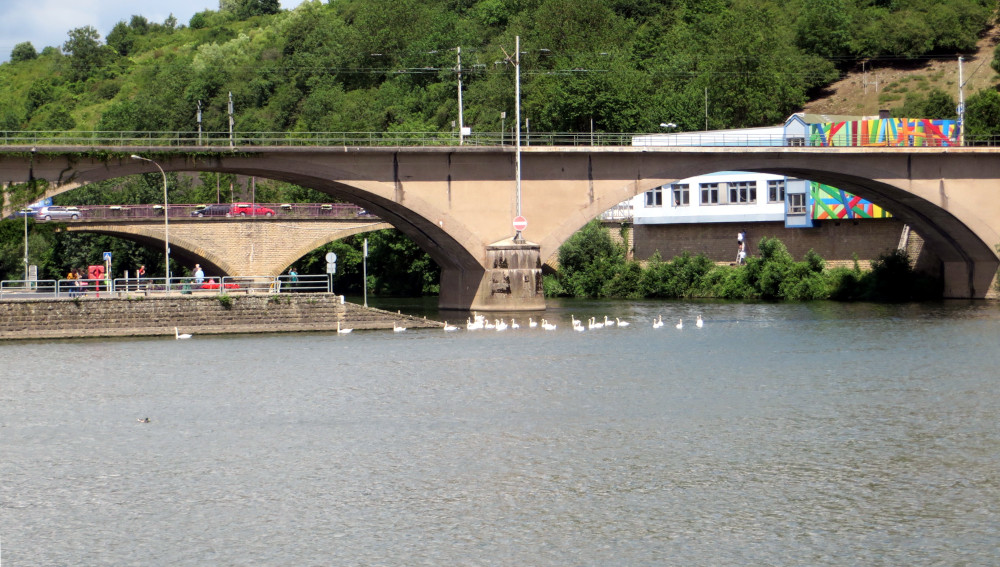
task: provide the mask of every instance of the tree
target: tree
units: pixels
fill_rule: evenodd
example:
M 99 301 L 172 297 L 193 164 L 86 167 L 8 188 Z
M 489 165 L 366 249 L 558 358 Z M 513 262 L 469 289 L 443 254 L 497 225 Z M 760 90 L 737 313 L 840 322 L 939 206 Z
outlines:
M 76 28 L 67 33 L 70 39 L 63 44 L 63 50 L 70 55 L 70 79 L 74 81 L 83 81 L 93 76 L 102 68 L 106 61 L 106 54 L 100 41 L 100 35 L 91 25 L 80 28 Z
M 977 143 L 977 140 L 992 144 L 992 140 L 1000 133 L 1000 93 L 992 89 L 988 89 L 975 93 L 966 100 L 965 122 L 963 126 L 966 143 Z
M 11 53 L 10 58 L 11 62 L 21 62 L 36 59 L 38 55 L 33 45 L 29 42 L 23 42 L 15 45 Z

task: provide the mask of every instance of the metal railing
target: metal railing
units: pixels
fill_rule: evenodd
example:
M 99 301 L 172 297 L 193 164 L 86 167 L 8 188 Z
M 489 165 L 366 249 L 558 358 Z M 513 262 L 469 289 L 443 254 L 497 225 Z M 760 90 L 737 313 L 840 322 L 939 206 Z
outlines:
M 255 218 L 304 219 L 320 218 L 327 219 L 352 219 L 378 222 L 380 218 L 369 213 L 359 206 L 347 203 L 256 203 L 252 210 L 243 215 L 230 213 L 223 215 L 203 217 L 207 219 L 218 218 Z M 70 218 L 54 218 L 51 222 L 77 222 L 87 220 L 125 220 L 162 219 L 164 214 L 164 206 L 157 204 L 145 204 L 141 205 L 88 205 L 75 207 L 79 213 L 79 218 L 75 220 Z M 171 204 L 166 208 L 170 219 L 199 218 L 198 213 L 206 205 L 194 204 Z M 46 222 L 33 213 L 28 216 L 40 222 Z
M 308 293 L 321 293 L 332 292 L 330 278 L 325 274 L 313 274 L 293 275 L 284 274 L 277 276 L 239 276 L 207 277 L 199 281 L 191 277 L 155 278 L 77 279 L 69 280 L 0 280 L 0 299 L 75 298 L 119 298 L 134 295 L 214 295 L 238 293 L 253 294 Z
M 515 142 L 512 133 L 476 132 L 460 137 L 457 132 L 252 132 L 236 133 L 231 139 L 228 132 L 202 132 L 172 131 L 0 131 L 0 146 L 23 146 L 42 147 L 65 146 L 170 147 L 196 148 L 301 147 L 375 146 L 512 146 Z M 818 141 L 788 138 L 783 134 L 748 134 L 716 132 L 685 132 L 673 134 L 635 133 L 523 132 L 521 138 L 522 146 L 633 146 L 718 147 L 722 146 L 745 147 L 812 147 L 825 145 Z M 963 140 L 925 139 L 914 135 L 905 146 L 929 146 L 933 145 L 1000 146 L 1000 135 L 965 136 Z M 885 147 L 887 143 L 875 139 L 868 141 L 853 139 L 851 146 Z

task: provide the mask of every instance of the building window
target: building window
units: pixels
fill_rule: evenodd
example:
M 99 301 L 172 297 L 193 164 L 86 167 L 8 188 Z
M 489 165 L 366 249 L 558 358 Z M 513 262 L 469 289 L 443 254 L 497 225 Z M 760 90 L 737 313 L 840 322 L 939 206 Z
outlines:
M 801 137 L 788 137 L 787 142 L 788 146 L 797 147 L 805 146 L 805 138 Z
M 777 203 L 785 201 L 785 180 L 768 180 L 768 203 Z
M 803 193 L 790 193 L 788 196 L 788 214 L 806 214 L 806 195 Z
M 710 204 L 719 204 L 719 183 L 700 183 L 701 197 L 701 204 L 705 205 Z
M 756 181 L 748 181 L 746 182 L 736 182 L 728 183 L 729 195 L 729 203 L 734 204 L 749 204 L 756 203 Z
M 656 187 L 656 188 L 646 192 L 645 195 L 645 207 L 662 207 L 662 187 Z
M 671 184 L 673 203 L 675 207 L 686 206 L 690 206 L 689 188 L 689 184 Z

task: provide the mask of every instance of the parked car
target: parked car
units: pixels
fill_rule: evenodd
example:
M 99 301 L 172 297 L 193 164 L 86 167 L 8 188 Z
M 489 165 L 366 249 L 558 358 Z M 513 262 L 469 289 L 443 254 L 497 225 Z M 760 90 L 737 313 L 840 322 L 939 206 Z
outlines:
M 82 215 L 81 211 L 76 207 L 58 206 L 47 206 L 40 209 L 37 214 L 37 218 L 44 220 L 59 219 L 70 219 L 74 220 L 79 219 Z
M 234 203 L 232 206 L 232 216 L 263 216 L 270 217 L 275 214 L 274 210 L 269 208 L 258 205 L 253 205 L 249 203 Z
M 224 203 L 222 204 L 211 204 L 190 213 L 191 216 L 195 217 L 218 216 L 231 216 L 232 205 Z

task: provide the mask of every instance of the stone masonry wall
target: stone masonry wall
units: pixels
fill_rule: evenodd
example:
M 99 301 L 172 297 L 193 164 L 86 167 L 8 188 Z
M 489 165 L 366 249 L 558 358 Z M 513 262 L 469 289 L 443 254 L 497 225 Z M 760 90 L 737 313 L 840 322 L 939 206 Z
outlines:
M 704 254 L 715 262 L 735 262 L 737 251 L 737 233 L 745 228 L 749 244 L 748 255 L 757 255 L 757 244 L 763 236 L 776 237 L 784 243 L 795 260 L 801 260 L 809 249 L 813 249 L 831 265 L 852 265 L 855 253 L 865 268 L 869 261 L 886 252 L 897 248 L 904 223 L 896 219 L 866 219 L 855 221 L 822 221 L 820 226 L 813 228 L 785 228 L 783 222 L 728 223 L 655 225 L 635 225 L 635 259 L 647 260 L 658 250 L 664 260 L 670 260 L 686 251 L 692 254 Z
M 363 329 L 391 329 L 394 322 L 407 327 L 440 327 L 440 323 L 424 319 L 341 302 L 340 296 L 329 294 L 281 294 L 277 295 L 259 295 L 139 297 L 114 299 L 96 298 L 27 300 L 7 300 L 0 302 L 0 339 L 21 339 L 128 336 L 172 336 L 176 325 L 183 333 L 208 334 L 336 330 L 338 321 L 346 328 Z

